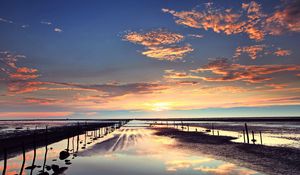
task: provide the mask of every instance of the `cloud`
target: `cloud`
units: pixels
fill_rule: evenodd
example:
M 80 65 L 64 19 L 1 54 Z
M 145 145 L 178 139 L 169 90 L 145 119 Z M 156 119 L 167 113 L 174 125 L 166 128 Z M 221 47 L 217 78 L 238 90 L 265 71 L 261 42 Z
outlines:
M 166 30 L 159 29 L 157 30 L 156 30 L 145 33 L 131 32 L 127 34 L 123 37 L 123 40 L 138 44 L 149 47 L 151 46 L 155 46 L 172 44 L 177 43 L 185 38 L 183 36 L 179 34 L 166 31 Z
M 289 85 L 287 84 L 277 84 L 271 83 L 273 84 L 267 84 L 264 86 L 270 87 L 276 89 L 283 89 L 287 87 Z
M 36 73 L 39 71 L 36 69 L 25 67 L 19 67 L 19 69 L 18 67 L 16 71 L 19 73 Z
M 73 114 L 73 112 L 58 112 L 47 111 L 43 112 L 0 112 L 0 118 L 33 118 L 37 117 L 41 118 L 52 117 L 65 117 L 69 116 Z
M 193 34 L 188 34 L 189 37 L 198 38 L 203 38 L 204 36 L 205 35 Z
M 0 64 L 0 70 L 5 73 L 6 77 L 7 75 L 8 80 L 22 80 L 35 79 L 39 77 L 38 73 L 37 75 L 38 70 L 33 68 L 23 67 L 19 67 L 18 68 L 17 63 L 20 59 L 27 58 L 23 55 L 21 55 L 13 54 L 9 52 L 0 52 Z
M 8 92 L 11 94 L 17 94 L 28 93 L 36 91 L 46 90 L 63 91 L 71 91 L 69 90 L 98 92 L 102 94 L 101 96 L 102 98 L 117 97 L 126 95 L 131 94 L 148 94 L 152 93 L 159 92 L 168 88 L 167 86 L 162 84 L 156 83 L 139 83 L 117 84 L 119 83 L 113 84 L 81 84 L 71 83 L 53 82 L 31 81 L 14 81 L 8 83 Z M 65 87 L 67 88 L 60 88 Z
M 142 45 L 146 47 L 142 54 L 148 57 L 153 58 L 159 60 L 163 60 L 172 61 L 176 60 L 181 59 L 188 53 L 194 51 L 188 43 L 184 46 L 179 46 L 173 45 L 183 40 L 185 36 L 175 33 L 166 31 L 166 30 L 159 29 L 157 30 L 152 31 L 145 33 L 131 32 L 127 34 L 123 37 L 123 40 Z
M 19 94 L 32 92 L 41 90 L 45 90 L 49 88 L 43 87 L 40 85 L 45 85 L 49 84 L 47 82 L 35 81 L 10 81 L 7 86 L 7 90 L 9 94 Z
M 290 50 L 286 50 L 279 48 L 274 52 L 274 55 L 279 56 L 286 56 L 291 55 L 292 52 Z
M 111 84 L 86 84 L 81 84 L 63 83 L 57 83 L 57 84 L 80 88 L 80 89 L 84 89 L 93 90 L 105 93 L 106 95 L 104 96 L 109 97 L 121 96 L 129 94 L 147 94 L 167 89 L 167 86 L 157 83 L 138 83 L 118 84 L 119 83 Z
M 8 23 L 13 24 L 14 22 L 10 20 L 2 18 L 0 18 L 0 22 Z
M 49 105 L 62 103 L 65 101 L 57 99 L 45 98 L 38 98 L 32 97 L 28 97 L 23 99 L 28 103 L 33 103 L 41 105 Z
M 39 77 L 39 75 L 33 74 L 28 74 L 16 73 L 13 73 L 9 74 L 9 77 L 12 79 L 20 80 L 24 80 L 35 79 Z
M 180 71 L 176 71 L 172 69 L 170 70 L 165 70 L 165 73 L 164 78 L 171 79 L 201 79 L 198 76 L 192 75 L 183 71 L 179 72 Z
M 142 52 L 142 54 L 148 57 L 154 58 L 159 60 L 163 60 L 174 61 L 180 59 L 181 59 L 187 54 L 193 51 L 193 47 L 192 49 L 190 45 L 185 45 L 187 46 L 177 47 L 179 46 L 171 47 L 149 47 L 147 51 Z
M 169 9 L 163 8 L 162 11 L 170 14 L 174 17 L 177 24 L 199 29 L 211 30 L 217 33 L 223 33 L 227 35 L 240 34 L 247 34 L 250 39 L 258 41 L 262 41 L 266 35 L 277 35 L 281 34 L 285 31 L 296 32 L 300 32 L 300 5 L 299 1 L 295 0 L 288 4 L 284 9 L 278 10 L 273 13 L 267 14 L 262 12 L 262 8 L 260 4 L 254 1 L 250 1 L 249 3 L 242 3 L 241 8 L 235 12 L 231 9 L 221 9 L 213 7 L 213 3 L 206 4 L 203 8 L 199 10 L 177 11 Z
M 46 21 L 42 21 L 39 23 L 46 25 L 52 25 L 52 22 Z
M 293 2 L 288 4 L 282 9 L 280 9 L 274 12 L 274 14 L 268 17 L 265 22 L 266 30 L 272 35 L 279 35 L 286 32 L 286 31 L 295 32 L 300 32 L 300 1 L 296 0 L 290 2 Z
M 59 28 L 55 27 L 57 28 L 54 28 L 54 31 L 59 33 L 63 32 L 63 30 Z
M 277 64 L 271 65 L 246 65 L 236 64 L 229 62 L 227 58 L 226 60 L 225 58 L 223 59 L 217 59 L 212 61 L 208 64 L 198 69 L 191 71 L 194 72 L 199 73 L 208 71 L 216 75 L 221 75 L 221 77 L 202 77 L 201 76 L 202 80 L 209 81 L 221 82 L 228 81 L 237 81 L 239 80 L 252 83 L 257 83 L 270 80 L 274 78 L 270 77 L 266 77 L 263 75 L 267 75 L 280 72 L 289 71 L 299 71 L 300 67 L 299 65 L 275 65 Z
M 292 52 L 289 50 L 287 50 L 279 48 L 274 48 L 274 46 L 269 46 L 265 44 L 261 44 L 259 45 L 245 46 L 241 46 L 237 48 L 236 49 L 235 53 L 233 57 L 235 59 L 240 58 L 242 54 L 246 54 L 252 59 L 258 59 L 256 58 L 261 57 L 264 55 L 270 55 L 283 56 L 287 56 L 291 54 Z
M 217 33 L 223 33 L 227 35 L 237 34 L 244 33 L 248 34 L 249 38 L 253 39 L 258 41 L 263 40 L 265 34 L 259 28 L 259 20 L 264 16 L 261 11 L 261 8 L 259 4 L 253 1 L 248 4 L 243 4 L 243 13 L 238 12 L 236 13 L 233 12 L 232 9 L 226 9 L 224 10 L 213 8 L 211 3 L 205 5 L 204 9 L 200 11 L 194 10 L 177 12 L 173 10 L 167 9 L 162 9 L 162 12 L 169 13 L 175 17 L 175 21 L 177 24 L 184 25 L 189 27 L 207 30 L 211 30 Z
M 20 27 L 24 29 L 29 27 L 29 25 L 25 24 L 26 25 L 20 25 L 22 26 Z
M 242 52 L 243 53 L 249 54 L 247 55 L 252 59 L 256 59 L 258 56 L 259 53 L 261 57 L 261 54 L 264 54 L 264 50 L 266 47 L 266 45 L 262 45 L 264 44 L 260 45 L 247 46 L 243 47 L 238 47 L 235 52 L 234 58 L 238 58 L 237 57 L 241 56 Z

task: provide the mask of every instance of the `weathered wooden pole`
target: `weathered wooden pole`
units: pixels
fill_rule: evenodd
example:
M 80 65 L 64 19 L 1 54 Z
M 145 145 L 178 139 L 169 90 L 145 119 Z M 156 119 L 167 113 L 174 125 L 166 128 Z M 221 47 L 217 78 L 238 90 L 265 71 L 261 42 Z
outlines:
M 263 143 L 262 139 L 262 135 L 261 131 L 259 131 L 260 137 L 261 146 Z
M 218 137 L 219 135 L 219 131 L 217 131 Z
M 252 141 L 254 145 L 256 141 L 254 135 L 254 131 L 252 129 Z
M 45 152 L 43 166 L 42 171 L 45 172 L 45 167 L 47 159 L 48 148 L 48 144 L 46 144 L 45 148 Z
M 85 131 L 85 141 L 84 146 L 86 146 L 87 133 L 87 131 Z
M 247 138 L 247 142 L 249 145 L 249 134 L 248 130 L 247 123 L 245 123 L 245 129 Z
M 244 129 L 243 131 L 243 136 L 244 144 L 246 142 L 245 133 Z
M 7 150 L 5 147 L 3 151 L 4 151 L 4 162 L 2 175 L 5 175 L 7 166 Z
M 25 163 L 26 159 L 26 157 L 25 152 L 26 154 L 25 149 L 25 145 L 23 141 L 22 143 L 22 147 L 23 159 L 20 171 L 20 173 L 18 174 L 22 175 L 23 173 Z
M 214 135 L 214 124 L 212 122 L 211 126 L 212 130 L 212 134 Z
M 70 139 L 68 135 L 67 144 L 67 150 L 65 151 L 69 151 L 69 139 Z
M 33 169 L 35 168 L 36 152 L 36 135 L 34 132 L 34 152 L 33 161 L 32 162 L 30 175 L 34 174 L 33 173 Z
M 45 171 L 46 160 L 47 160 L 48 146 L 48 129 L 46 125 L 45 134 L 45 152 L 43 166 L 42 171 L 45 172 L 44 169 Z

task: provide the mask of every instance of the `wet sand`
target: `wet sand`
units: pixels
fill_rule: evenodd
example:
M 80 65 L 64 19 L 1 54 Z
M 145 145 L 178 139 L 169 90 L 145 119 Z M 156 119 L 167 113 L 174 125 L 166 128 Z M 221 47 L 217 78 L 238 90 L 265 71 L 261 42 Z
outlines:
M 156 135 L 163 136 L 167 136 L 176 139 L 178 142 L 178 146 L 181 147 L 201 152 L 210 156 L 242 166 L 251 169 L 268 174 L 275 175 L 282 174 L 289 175 L 293 175 L 300 174 L 300 150 L 295 148 L 274 147 L 270 146 L 247 144 L 231 142 L 231 140 L 235 139 L 234 137 L 220 136 L 214 136 L 199 132 L 186 132 L 175 129 L 169 128 L 155 128 L 156 132 Z

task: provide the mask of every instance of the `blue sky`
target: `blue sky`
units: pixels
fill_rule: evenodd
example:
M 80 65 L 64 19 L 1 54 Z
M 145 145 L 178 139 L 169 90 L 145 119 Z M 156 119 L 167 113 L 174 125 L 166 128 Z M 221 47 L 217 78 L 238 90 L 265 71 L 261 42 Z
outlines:
M 0 117 L 27 117 L 35 113 L 44 112 L 51 117 L 55 116 L 54 111 L 61 111 L 58 117 L 75 116 L 87 113 L 95 117 L 102 117 L 102 111 L 123 111 L 143 111 L 144 113 L 156 115 L 162 112 L 174 115 L 176 110 L 181 115 L 183 110 L 187 115 L 229 116 L 234 115 L 244 115 L 244 108 L 250 111 L 257 108 L 257 115 L 274 115 L 273 110 L 283 111 L 280 115 L 298 115 L 299 111 L 293 109 L 299 105 L 299 52 L 300 31 L 298 2 L 293 0 L 281 1 L 201 1 L 195 0 L 183 1 L 179 0 L 131 1 L 67 1 L 5 0 L 0 2 L 0 69 Z

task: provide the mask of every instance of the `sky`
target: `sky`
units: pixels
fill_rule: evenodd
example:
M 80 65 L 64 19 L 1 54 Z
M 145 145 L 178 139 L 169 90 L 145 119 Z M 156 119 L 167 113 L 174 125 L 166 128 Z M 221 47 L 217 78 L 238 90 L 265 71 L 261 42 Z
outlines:
M 249 117 L 272 116 L 300 116 L 300 1 L 296 0 L 234 1 L 233 0 L 215 1 L 189 0 L 129 0 L 90 0 L 86 1 L 34 0 L 0 0 L 0 119 L 31 118 L 113 118 L 164 117 Z

